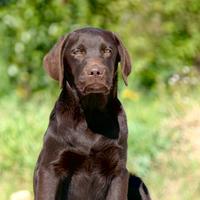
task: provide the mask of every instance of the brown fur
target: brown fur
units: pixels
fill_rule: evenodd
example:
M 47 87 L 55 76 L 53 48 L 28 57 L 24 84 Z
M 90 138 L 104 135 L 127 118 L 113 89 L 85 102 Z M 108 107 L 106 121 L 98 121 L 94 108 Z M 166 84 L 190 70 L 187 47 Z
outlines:
M 117 68 L 118 62 L 121 62 L 122 74 L 125 82 L 127 85 L 127 77 L 131 71 L 131 63 L 128 53 L 117 36 L 110 32 L 98 29 L 90 28 L 85 28 L 73 32 L 67 36 L 62 38 L 45 57 L 44 61 L 45 67 L 50 76 L 56 80 L 59 80 L 62 91 L 56 103 L 50 116 L 49 125 L 44 138 L 43 147 L 36 166 L 34 178 L 34 188 L 35 200 L 52 200 L 56 199 L 81 200 L 120 200 L 133 199 L 134 195 L 128 196 L 128 187 L 129 175 L 126 168 L 127 150 L 127 136 L 128 132 L 126 118 L 123 108 L 117 97 Z M 147 200 L 149 199 L 142 197 L 138 199 Z

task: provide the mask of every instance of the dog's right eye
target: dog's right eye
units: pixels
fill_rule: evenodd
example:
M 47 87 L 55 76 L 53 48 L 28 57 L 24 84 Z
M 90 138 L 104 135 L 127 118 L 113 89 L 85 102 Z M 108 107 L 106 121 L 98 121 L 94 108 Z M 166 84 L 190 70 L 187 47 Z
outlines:
M 85 50 L 84 49 L 76 48 L 78 49 L 73 49 L 71 52 L 72 55 L 75 56 L 81 56 L 85 54 Z

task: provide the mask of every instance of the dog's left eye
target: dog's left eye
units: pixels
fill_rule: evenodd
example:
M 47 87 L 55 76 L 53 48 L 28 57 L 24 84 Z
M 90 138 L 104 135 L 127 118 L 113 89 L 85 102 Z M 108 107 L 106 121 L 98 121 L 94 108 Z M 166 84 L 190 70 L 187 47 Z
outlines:
M 103 49 L 103 52 L 104 56 L 110 56 L 112 53 L 112 49 L 110 48 L 107 48 Z

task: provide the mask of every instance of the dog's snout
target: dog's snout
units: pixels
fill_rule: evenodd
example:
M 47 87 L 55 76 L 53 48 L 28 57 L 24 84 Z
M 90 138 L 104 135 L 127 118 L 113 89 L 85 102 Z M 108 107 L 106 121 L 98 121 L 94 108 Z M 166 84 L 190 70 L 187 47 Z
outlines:
M 93 66 L 87 70 L 87 75 L 92 76 L 90 77 L 95 77 L 102 76 L 104 72 L 104 70 L 98 66 L 95 65 Z

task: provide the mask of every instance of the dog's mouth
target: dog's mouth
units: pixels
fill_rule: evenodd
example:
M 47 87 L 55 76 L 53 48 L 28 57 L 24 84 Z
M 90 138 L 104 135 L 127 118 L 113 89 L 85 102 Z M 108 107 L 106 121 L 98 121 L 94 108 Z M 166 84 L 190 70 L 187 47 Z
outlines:
M 109 93 L 109 89 L 108 86 L 105 85 L 100 83 L 94 83 L 92 84 L 87 85 L 83 88 L 82 92 L 84 95 L 93 94 L 105 94 L 105 95 Z

